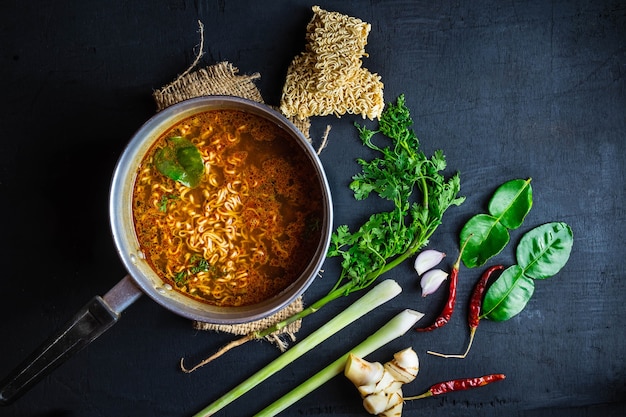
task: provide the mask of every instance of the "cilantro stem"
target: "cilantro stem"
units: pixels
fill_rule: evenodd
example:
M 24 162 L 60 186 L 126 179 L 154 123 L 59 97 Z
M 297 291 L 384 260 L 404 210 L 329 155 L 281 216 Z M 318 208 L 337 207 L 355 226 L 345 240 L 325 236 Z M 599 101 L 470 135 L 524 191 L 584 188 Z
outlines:
M 377 277 L 399 265 L 409 258 L 427 244 L 428 240 L 436 230 L 436 227 L 431 227 L 425 234 L 416 236 L 407 248 L 405 252 L 399 255 L 391 261 L 386 264 L 380 271 L 376 276 Z
M 274 325 L 263 330 L 257 331 L 253 333 L 255 339 L 261 339 L 288 326 L 288 325 L 309 315 L 316 312 L 329 302 L 341 297 L 350 291 L 351 283 L 350 281 L 342 286 L 334 289 L 317 301 L 301 311 Z
M 426 179 L 425 177 L 421 177 L 420 179 L 422 195 L 422 206 L 427 209 L 428 207 L 428 189 Z

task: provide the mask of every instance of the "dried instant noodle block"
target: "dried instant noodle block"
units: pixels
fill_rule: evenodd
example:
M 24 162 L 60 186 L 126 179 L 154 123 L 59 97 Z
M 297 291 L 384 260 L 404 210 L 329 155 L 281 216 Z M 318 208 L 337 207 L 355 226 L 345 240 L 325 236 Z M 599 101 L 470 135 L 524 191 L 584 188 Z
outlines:
M 335 88 L 322 91 L 311 87 L 316 74 L 314 68 L 299 63 L 307 57 L 301 55 L 296 58 L 288 73 L 281 103 L 281 112 L 293 117 L 304 118 L 311 116 L 323 116 L 333 114 L 340 116 L 347 113 L 354 114 L 359 114 L 370 119 L 379 117 L 384 106 L 382 90 L 383 86 L 379 76 L 372 73 L 361 67 L 352 81 L 344 83 Z
M 322 9 L 318 6 L 313 6 L 312 9 L 314 15 L 308 24 L 305 39 L 308 44 L 306 49 L 318 52 L 329 50 L 351 51 L 362 56 L 365 55 L 364 49 L 367 43 L 367 37 L 371 28 L 370 24 L 357 18 L 341 14 L 337 12 L 330 12 Z M 334 32 L 333 42 L 328 41 L 328 32 Z
M 317 76 L 318 88 L 320 89 L 337 87 L 353 79 L 362 65 L 361 58 L 366 55 L 365 48 L 371 25 L 359 19 L 334 12 L 329 12 L 314 5 L 313 9 L 314 15 L 307 26 L 306 41 L 306 49 L 308 56 L 313 62 L 309 62 L 318 72 Z
M 365 47 L 370 29 L 370 25 L 358 19 L 334 12 L 328 12 L 314 5 L 314 16 L 307 26 L 306 50 L 294 58 L 288 69 L 286 80 L 282 93 L 280 109 L 286 116 L 298 118 L 302 120 L 312 116 L 321 116 L 333 114 L 340 116 L 346 113 L 359 114 L 370 119 L 378 118 L 384 109 L 383 88 L 381 77 L 363 68 L 361 58 L 366 55 Z

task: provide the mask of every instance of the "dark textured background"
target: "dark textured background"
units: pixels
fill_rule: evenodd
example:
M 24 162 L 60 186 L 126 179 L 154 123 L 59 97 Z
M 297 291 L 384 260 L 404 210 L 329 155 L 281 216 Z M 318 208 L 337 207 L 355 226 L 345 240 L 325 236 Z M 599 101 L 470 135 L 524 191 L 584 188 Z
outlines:
M 426 350 L 462 351 L 467 340 L 466 313 L 468 293 L 481 271 L 461 269 L 458 310 L 449 326 L 429 334 L 411 333 L 370 356 L 385 362 L 393 352 L 410 345 L 420 354 L 422 370 L 405 394 L 415 394 L 440 380 L 496 372 L 507 373 L 507 381 L 477 390 L 406 404 L 406 416 L 619 416 L 626 412 L 626 275 L 622 266 L 626 248 L 625 174 L 626 150 L 626 6 L 623 1 L 441 1 L 373 1 L 319 2 L 322 7 L 358 17 L 372 24 L 364 66 L 383 77 L 387 103 L 404 93 L 415 120 L 415 130 L 428 154 L 441 147 L 447 156 L 450 172 L 460 171 L 465 204 L 448 212 L 431 246 L 455 255 L 459 230 L 469 217 L 485 210 L 488 199 L 498 185 L 510 179 L 533 177 L 535 204 L 521 229 L 512 232 L 512 244 L 491 263 L 513 263 L 513 248 L 524 232 L 548 221 L 566 221 L 576 237 L 570 261 L 557 277 L 537 283 L 534 297 L 520 315 L 505 323 L 482 323 L 471 355 L 466 360 L 445 360 L 425 355 Z M 103 294 L 125 274 L 109 232 L 107 207 L 109 182 L 116 160 L 134 131 L 156 111 L 150 94 L 188 68 L 199 42 L 198 19 L 206 25 L 205 66 L 227 59 L 244 73 L 261 72 L 258 86 L 267 102 L 277 105 L 288 63 L 304 47 L 304 34 L 313 3 L 302 1 L 74 1 L 3 1 L 0 5 L 0 155 L 1 276 L 0 297 L 0 379 L 95 294 Z M 177 369 L 181 354 L 197 360 L 231 339 L 226 335 L 195 332 L 188 323 L 144 297 L 128 309 L 118 324 L 9 407 L 0 408 L 0 415 L 16 417 L 184 416 L 193 414 L 277 355 L 275 348 L 265 343 L 253 343 L 188 376 Z M 441 308 L 445 291 L 422 300 L 417 279 L 408 263 L 388 274 L 404 286 L 403 295 L 333 338 L 221 413 L 224 417 L 250 415 L 296 385 L 407 306 L 425 312 L 427 323 Z M 329 147 L 321 155 L 333 191 L 337 224 L 359 225 L 370 212 L 374 203 L 354 203 L 346 185 L 358 168 L 353 159 L 370 156 L 359 143 L 352 123 L 359 117 L 313 119 L 312 136 L 319 139 L 327 123 L 332 125 Z M 344 378 L 337 378 L 286 411 L 284 415 L 365 415 L 356 392 Z M 357 295 L 331 304 L 303 323 L 302 338 L 354 300 Z M 305 302 L 314 300 L 332 287 L 339 268 L 329 260 L 324 273 L 305 294 Z

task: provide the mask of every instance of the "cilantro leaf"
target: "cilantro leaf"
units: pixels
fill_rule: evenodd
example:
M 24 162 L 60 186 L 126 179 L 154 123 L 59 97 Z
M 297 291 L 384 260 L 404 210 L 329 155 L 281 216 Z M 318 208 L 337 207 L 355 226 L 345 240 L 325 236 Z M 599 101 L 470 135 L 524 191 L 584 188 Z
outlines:
M 413 122 L 402 94 L 395 104 L 389 104 L 379 119 L 377 131 L 355 124 L 364 145 L 380 153 L 380 156 L 369 161 L 357 159 L 362 171 L 353 176 L 350 186 L 356 200 L 364 200 L 375 192 L 380 198 L 394 202 L 394 210 L 373 214 L 356 232 L 351 232 L 347 225 L 339 226 L 332 236 L 328 257 L 342 256 L 342 273 L 334 288 L 338 288 L 348 279 L 348 293 L 366 287 L 381 274 L 396 266 L 427 244 L 430 237 L 441 223 L 444 213 L 450 206 L 463 204 L 464 198 L 457 196 L 460 190 L 460 178 L 458 173 L 447 180 L 440 171 L 446 170 L 447 162 L 442 151 L 438 150 L 429 158 L 419 149 L 420 143 L 412 128 Z M 379 146 L 372 141 L 379 132 L 392 142 L 386 146 Z M 420 202 L 411 202 L 413 196 Z

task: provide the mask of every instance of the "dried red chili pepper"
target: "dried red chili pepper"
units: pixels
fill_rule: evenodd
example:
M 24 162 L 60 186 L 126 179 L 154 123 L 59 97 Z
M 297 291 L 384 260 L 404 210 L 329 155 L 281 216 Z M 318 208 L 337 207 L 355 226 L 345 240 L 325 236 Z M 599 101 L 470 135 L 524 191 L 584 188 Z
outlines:
M 494 265 L 486 270 L 481 277 L 475 286 L 470 301 L 470 309 L 468 319 L 471 335 L 472 336 L 479 324 L 482 305 L 482 301 L 489 279 L 494 272 L 504 269 L 504 265 Z
M 479 377 L 458 379 L 438 383 L 433 385 L 425 393 L 415 396 L 402 398 L 404 400 L 415 400 L 440 395 L 456 391 L 461 391 L 486 385 L 495 382 L 500 381 L 506 378 L 504 374 L 492 374 Z
M 458 277 L 462 254 L 464 249 L 472 235 L 470 235 L 466 240 L 460 250 L 457 260 L 456 260 L 450 273 L 448 298 L 444 307 L 440 314 L 430 326 L 423 328 L 417 328 L 416 331 L 423 332 L 431 331 L 443 326 L 448 323 L 453 313 L 456 301 L 456 297 L 458 281 Z
M 474 337 L 480 321 L 480 314 L 482 305 L 482 301 L 484 293 L 491 275 L 495 272 L 503 269 L 504 265 L 496 265 L 487 269 L 476 284 L 472 293 L 469 306 L 468 322 L 470 330 L 470 337 L 468 346 L 463 354 L 443 354 L 431 351 L 427 351 L 427 353 L 437 356 L 447 358 L 465 358 L 471 349 Z

